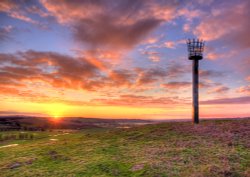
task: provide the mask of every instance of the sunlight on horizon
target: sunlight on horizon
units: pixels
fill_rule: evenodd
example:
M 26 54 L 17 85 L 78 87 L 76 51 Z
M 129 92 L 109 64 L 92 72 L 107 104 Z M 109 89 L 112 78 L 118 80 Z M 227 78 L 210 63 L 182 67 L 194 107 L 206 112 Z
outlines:
M 49 115 L 55 119 L 59 119 L 59 118 L 64 116 L 64 114 L 68 109 L 67 105 L 66 105 L 59 103 L 51 103 L 53 104 L 48 104 L 45 109 L 47 110 L 47 114 Z

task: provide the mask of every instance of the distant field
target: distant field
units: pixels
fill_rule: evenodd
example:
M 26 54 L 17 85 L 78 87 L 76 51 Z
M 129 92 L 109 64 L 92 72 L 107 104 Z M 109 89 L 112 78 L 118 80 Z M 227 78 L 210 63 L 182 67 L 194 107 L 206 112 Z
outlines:
M 71 117 L 64 117 L 57 119 L 49 117 L 40 117 L 18 116 L 0 116 L 0 131 L 27 130 L 31 130 L 33 131 L 38 130 L 59 129 L 76 129 L 97 128 L 110 127 L 128 126 L 126 125 L 132 126 L 150 123 L 154 123 L 153 122 L 149 120 L 131 119 L 103 119 L 93 118 Z
M 59 176 L 122 176 L 144 176 L 148 177 L 159 176 L 179 176 L 184 177 L 195 176 L 250 176 L 250 119 L 242 119 L 240 120 L 220 120 L 202 121 L 200 125 L 193 125 L 189 122 L 170 122 L 159 124 L 146 125 L 129 128 L 92 128 L 80 130 L 58 130 L 39 132 L 28 132 L 12 131 L 0 132 L 0 177 L 11 176 L 50 176 L 54 177 Z

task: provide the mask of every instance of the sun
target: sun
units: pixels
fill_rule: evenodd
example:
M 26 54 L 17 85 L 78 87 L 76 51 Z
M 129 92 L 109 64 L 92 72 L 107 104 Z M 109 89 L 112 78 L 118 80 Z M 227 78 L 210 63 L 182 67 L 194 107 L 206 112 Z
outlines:
M 57 124 L 61 122 L 61 117 L 59 116 L 52 116 L 50 119 L 50 121 L 54 123 L 55 124 Z
M 54 103 L 52 104 L 48 104 L 47 109 L 48 115 L 49 115 L 55 120 L 57 120 L 64 116 L 65 113 L 67 109 L 67 106 L 63 104 L 59 103 Z
M 61 116 L 55 115 L 53 117 L 54 120 L 57 120 L 61 118 Z

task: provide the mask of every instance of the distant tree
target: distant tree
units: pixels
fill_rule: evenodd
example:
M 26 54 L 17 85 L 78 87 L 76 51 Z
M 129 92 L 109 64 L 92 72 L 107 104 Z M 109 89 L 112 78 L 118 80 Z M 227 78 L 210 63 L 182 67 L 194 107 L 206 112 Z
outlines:
M 18 138 L 17 137 L 16 134 L 11 134 L 10 137 L 10 139 L 14 140 Z
M 24 139 L 28 139 L 28 133 L 24 133 Z
M 20 140 L 24 139 L 24 137 L 23 133 L 19 133 L 19 138 Z
M 34 134 L 32 132 L 30 135 L 30 139 L 34 139 Z

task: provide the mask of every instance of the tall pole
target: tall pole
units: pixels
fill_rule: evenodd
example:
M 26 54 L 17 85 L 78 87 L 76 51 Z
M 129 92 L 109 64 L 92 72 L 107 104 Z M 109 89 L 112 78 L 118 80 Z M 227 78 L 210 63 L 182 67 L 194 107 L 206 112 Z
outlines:
M 197 39 L 190 40 L 192 39 L 188 39 L 187 41 L 188 53 L 188 58 L 189 60 L 193 60 L 193 99 L 192 108 L 193 106 L 193 123 L 198 124 L 199 122 L 199 60 L 202 60 L 203 58 L 204 45 L 204 41 L 199 39 L 195 40 Z
M 199 60 L 193 60 L 193 122 L 197 124 L 199 123 Z

